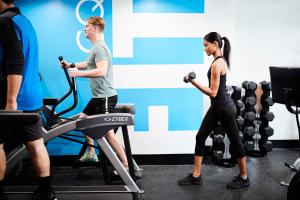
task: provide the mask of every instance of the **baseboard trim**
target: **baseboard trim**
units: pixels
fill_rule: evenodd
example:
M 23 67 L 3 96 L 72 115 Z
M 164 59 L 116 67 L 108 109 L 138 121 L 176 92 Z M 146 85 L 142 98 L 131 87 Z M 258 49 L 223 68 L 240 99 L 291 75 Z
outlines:
M 273 145 L 273 148 L 298 148 L 300 147 L 300 143 L 299 140 L 269 140 L 272 141 Z

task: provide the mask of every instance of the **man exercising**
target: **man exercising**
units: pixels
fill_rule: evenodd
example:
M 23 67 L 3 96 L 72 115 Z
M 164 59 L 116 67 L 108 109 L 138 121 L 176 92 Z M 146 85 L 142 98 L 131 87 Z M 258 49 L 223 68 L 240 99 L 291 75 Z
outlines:
M 40 113 L 42 105 L 42 94 L 38 71 L 38 49 L 36 33 L 29 20 L 23 16 L 18 8 L 14 6 L 14 0 L 0 0 L 0 109 L 11 110 L 21 110 L 24 112 L 33 112 Z M 1 125 L 0 130 L 0 199 L 6 199 L 3 189 L 3 183 L 6 167 L 6 156 L 4 150 L 4 143 L 16 139 L 22 141 L 25 145 L 32 159 L 33 166 L 38 180 L 38 189 L 33 193 L 32 200 L 57 200 L 56 196 L 50 184 L 50 162 L 48 153 L 45 147 L 42 135 L 41 117 L 35 124 L 29 125 L 17 125 L 11 126 Z
M 113 80 L 112 57 L 111 53 L 102 37 L 105 26 L 105 22 L 101 17 L 97 16 L 88 18 L 85 28 L 85 36 L 92 42 L 92 48 L 89 53 L 87 61 L 84 61 L 79 63 L 75 63 L 75 68 L 71 68 L 70 67 L 70 63 L 62 60 L 62 67 L 70 68 L 69 70 L 72 77 L 82 77 L 89 78 L 93 97 L 88 103 L 79 117 L 83 118 L 90 115 L 112 113 L 117 103 L 117 93 L 113 86 Z M 118 156 L 125 168 L 128 169 L 128 164 L 125 152 L 113 130 L 109 130 L 105 136 L 108 141 Z M 94 148 L 89 146 L 87 152 L 79 160 L 83 162 L 90 161 L 98 161 Z M 93 145 L 93 140 L 86 135 L 87 143 Z

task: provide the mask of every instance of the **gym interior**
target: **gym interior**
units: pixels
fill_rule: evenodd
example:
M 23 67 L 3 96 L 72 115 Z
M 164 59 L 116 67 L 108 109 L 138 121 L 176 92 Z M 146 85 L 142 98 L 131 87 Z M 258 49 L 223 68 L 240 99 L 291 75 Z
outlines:
M 300 53 L 299 49 L 300 37 L 300 2 L 296 0 L 266 0 L 262 1 L 244 0 L 75 0 L 43 0 L 27 1 L 15 0 L 15 4 L 33 25 L 37 35 L 39 50 L 39 75 L 43 93 L 44 103 L 42 111 L 44 130 L 43 138 L 51 161 L 51 183 L 58 200 L 79 199 L 92 200 L 96 199 L 185 200 L 267 200 L 300 199 L 300 132 L 298 115 L 300 102 Z M 202 184 L 180 184 L 179 181 L 195 169 L 195 154 L 196 136 L 206 114 L 210 108 L 212 99 L 204 92 L 191 82 L 195 81 L 209 88 L 210 84 L 207 72 L 213 64 L 220 62 L 212 56 L 207 56 L 206 37 L 209 32 L 217 32 L 222 38 L 227 37 L 231 44 L 230 67 L 226 73 L 226 90 L 235 106 L 235 120 L 246 157 L 247 173 L 251 185 L 238 189 L 231 189 L 225 186 L 239 173 L 235 147 L 231 143 L 221 122 L 216 123 L 205 142 L 201 173 Z M 79 77 L 73 78 L 60 64 L 64 59 L 74 64 L 87 59 L 92 45 L 85 35 L 86 20 L 93 16 L 101 16 L 105 22 L 103 37 L 112 55 L 113 85 L 119 95 L 115 112 L 90 116 L 86 119 L 78 119 L 79 115 L 93 96 L 88 78 Z M 7 165 L 4 189 L 8 200 L 17 199 L 29 199 L 37 184 L 31 160 L 24 145 L 20 144 L 6 153 Z M 104 135 L 110 129 L 114 130 L 127 156 L 129 169 L 126 170 Z M 17 112 L 8 113 L 2 110 L 0 114 L 0 124 L 21 123 L 29 117 Z M 90 146 L 86 142 L 84 135 L 94 138 L 93 146 L 98 157 L 97 161 L 82 162 L 80 158 Z

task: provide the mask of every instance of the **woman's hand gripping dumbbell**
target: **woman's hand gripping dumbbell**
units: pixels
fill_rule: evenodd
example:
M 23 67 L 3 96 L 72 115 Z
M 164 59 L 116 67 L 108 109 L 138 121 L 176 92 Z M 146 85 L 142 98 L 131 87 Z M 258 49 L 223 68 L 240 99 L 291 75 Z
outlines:
M 192 80 L 196 78 L 196 73 L 194 72 L 190 72 L 188 75 L 183 78 L 183 81 L 186 83 L 188 83 Z

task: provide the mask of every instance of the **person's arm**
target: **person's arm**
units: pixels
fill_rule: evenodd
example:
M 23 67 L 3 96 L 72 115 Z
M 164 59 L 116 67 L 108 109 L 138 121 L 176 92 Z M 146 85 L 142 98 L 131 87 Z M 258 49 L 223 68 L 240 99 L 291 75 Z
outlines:
M 87 62 L 86 61 L 82 61 L 84 62 L 75 63 L 75 67 L 79 69 L 87 69 Z
M 210 97 L 215 97 L 217 95 L 219 86 L 221 70 L 221 69 L 222 68 L 217 66 L 217 62 L 216 62 L 212 65 L 211 70 L 211 78 L 210 87 L 205 86 L 196 82 L 194 79 L 190 81 L 194 86 L 202 92 Z
M 70 68 L 69 73 L 70 71 L 70 76 L 75 77 L 95 78 L 102 77 L 106 75 L 108 67 L 108 60 L 109 58 L 108 53 L 106 48 L 102 46 L 98 46 L 93 50 L 96 67 L 95 69 L 85 70 L 79 70 L 76 68 Z
M 24 64 L 24 58 L 22 44 L 20 40 L 19 40 L 17 36 L 14 28 L 13 23 L 10 18 L 1 18 L 0 23 L 0 43 L 5 53 L 5 65 L 7 73 L 7 83 L 6 108 L 4 109 L 11 110 L 17 110 L 17 98 L 22 81 L 22 77 Z
M 96 67 L 95 69 L 87 70 L 81 70 L 83 71 L 76 69 L 78 68 L 70 68 L 70 76 L 73 77 L 78 77 L 95 78 L 105 76 L 107 72 L 108 64 L 107 60 L 101 60 L 96 63 Z
M 82 61 L 84 62 L 74 63 L 76 68 L 81 69 L 87 69 L 87 62 L 86 61 Z M 66 69 L 70 68 L 71 63 L 68 62 L 64 60 L 61 62 L 61 67 L 65 67 Z
M 4 109 L 9 110 L 16 110 L 17 108 L 17 98 L 22 81 L 22 75 L 8 75 L 7 80 L 7 93 L 6 108 Z

